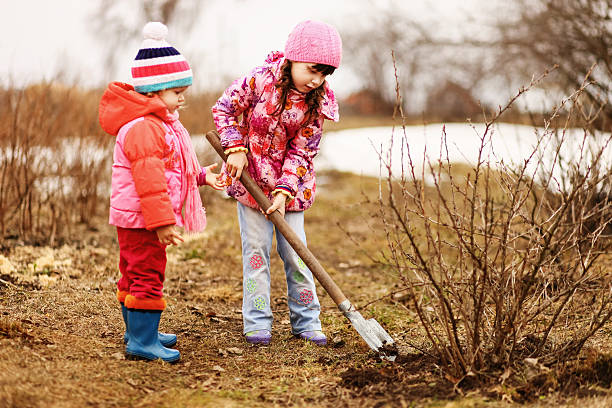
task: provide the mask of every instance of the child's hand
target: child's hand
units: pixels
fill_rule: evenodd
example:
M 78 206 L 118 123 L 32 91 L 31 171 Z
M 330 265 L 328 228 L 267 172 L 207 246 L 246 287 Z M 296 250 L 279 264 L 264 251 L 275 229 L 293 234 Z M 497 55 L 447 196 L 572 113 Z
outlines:
M 171 245 L 176 245 L 181 242 L 185 242 L 183 238 L 178 231 L 175 225 L 168 225 L 159 227 L 156 231 L 159 241 L 163 244 L 168 245 L 173 244 Z
M 231 177 L 235 177 L 236 179 L 240 179 L 241 174 L 244 168 L 248 167 L 248 162 L 246 153 L 242 151 L 237 151 L 239 152 L 234 152 L 230 154 L 227 158 L 226 163 L 227 170 Z
M 270 206 L 266 212 L 266 215 L 272 214 L 274 211 L 278 210 L 283 218 L 285 214 L 285 207 L 287 196 L 288 195 L 278 192 L 274 197 L 274 199 L 271 206 Z
M 217 167 L 217 163 L 213 164 L 205 167 L 206 175 L 206 184 L 210 186 L 216 190 L 221 190 L 224 188 L 224 184 L 222 180 L 222 175 L 219 173 L 214 173 L 211 171 Z

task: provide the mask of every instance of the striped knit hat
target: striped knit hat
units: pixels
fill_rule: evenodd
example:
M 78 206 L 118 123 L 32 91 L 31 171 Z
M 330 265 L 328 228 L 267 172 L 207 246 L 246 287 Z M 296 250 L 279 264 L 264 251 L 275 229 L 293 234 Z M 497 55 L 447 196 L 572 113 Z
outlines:
M 187 61 L 176 49 L 166 42 L 165 38 L 168 32 L 167 26 L 159 22 L 149 22 L 144 26 L 143 31 L 144 40 L 135 59 L 131 69 L 133 84 L 136 91 L 143 94 L 171 88 L 188 86 L 192 84 L 192 72 Z

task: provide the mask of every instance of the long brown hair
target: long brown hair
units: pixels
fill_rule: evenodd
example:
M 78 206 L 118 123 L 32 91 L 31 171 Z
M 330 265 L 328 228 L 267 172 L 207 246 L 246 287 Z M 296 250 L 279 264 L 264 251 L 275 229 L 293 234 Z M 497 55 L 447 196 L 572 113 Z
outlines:
M 291 74 L 292 61 L 286 59 L 281 68 L 281 76 L 275 85 L 276 88 L 280 90 L 280 96 L 278 105 L 272 115 L 280 116 L 285 109 L 289 92 L 294 86 Z M 320 86 L 308 92 L 305 96 L 305 102 L 308 108 L 303 121 L 300 127 L 306 127 L 319 113 L 320 105 L 325 95 L 324 82 Z M 330 75 L 335 71 L 335 67 L 324 64 L 315 64 L 312 68 L 326 76 Z

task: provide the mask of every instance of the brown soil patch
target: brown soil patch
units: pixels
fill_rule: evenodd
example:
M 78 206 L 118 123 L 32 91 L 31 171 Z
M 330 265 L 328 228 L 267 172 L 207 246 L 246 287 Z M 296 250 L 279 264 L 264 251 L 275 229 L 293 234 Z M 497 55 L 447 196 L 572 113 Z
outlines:
M 426 340 L 409 310 L 386 297 L 362 311 L 365 317 L 375 317 L 395 339 L 400 354 L 394 363 L 379 360 L 319 286 L 318 293 L 324 307 L 321 315 L 329 346 L 317 347 L 294 338 L 290 332 L 285 283 L 280 259 L 272 257 L 272 295 L 275 320 L 272 343 L 266 347 L 249 346 L 242 337 L 240 243 L 234 203 L 214 194 L 206 197 L 209 226 L 206 233 L 170 250 L 165 291 L 169 306 L 162 316 L 161 331 L 177 333 L 181 360 L 175 364 L 125 360 L 122 339 L 124 328 L 115 292 L 117 249 L 113 228 L 105 226 L 105 216 L 101 217 L 97 231 L 85 231 L 72 244 L 57 248 L 28 246 L 18 242 L 3 242 L 3 254 L 13 269 L 5 261 L 0 272 L 0 407 L 178 407 L 257 406 L 359 407 L 410 406 L 455 407 L 498 406 L 504 392 L 494 378 L 489 385 L 457 390 L 442 374 L 436 362 L 411 346 L 427 349 Z M 336 224 L 359 235 L 373 256 L 383 241 L 369 225 L 368 206 L 359 204 L 354 192 L 369 188 L 376 195 L 375 181 L 341 175 L 342 179 L 329 195 L 324 194 L 329 185 L 321 184 L 318 202 L 306 215 L 309 246 L 349 298 L 357 305 L 367 304 L 393 291 L 394 278 L 355 247 Z M 609 402 L 610 360 L 597 355 L 576 367 L 568 367 L 567 374 L 578 386 L 564 394 L 554 392 L 543 402 L 569 407 L 584 389 L 598 390 L 594 404 Z M 541 403 L 541 385 L 526 399 L 536 406 Z M 600 341 L 609 338 L 610 329 L 606 329 Z M 598 406 L 581 399 L 581 406 Z

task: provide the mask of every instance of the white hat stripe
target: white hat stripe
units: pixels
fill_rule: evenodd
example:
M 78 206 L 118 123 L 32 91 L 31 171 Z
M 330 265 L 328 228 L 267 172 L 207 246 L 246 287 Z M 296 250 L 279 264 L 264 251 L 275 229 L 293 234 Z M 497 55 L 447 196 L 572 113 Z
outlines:
M 163 83 L 190 77 L 192 76 L 192 69 L 185 71 L 167 74 L 161 75 L 138 78 L 133 78 L 134 84 L 132 85 L 137 86 L 150 85 L 158 83 Z
M 190 86 L 192 84 L 193 74 L 187 61 L 181 53 L 164 40 L 169 30 L 164 24 L 159 22 L 148 22 L 143 29 L 144 39 L 132 65 L 132 84 L 137 92 L 145 93 L 157 91 L 174 87 Z

